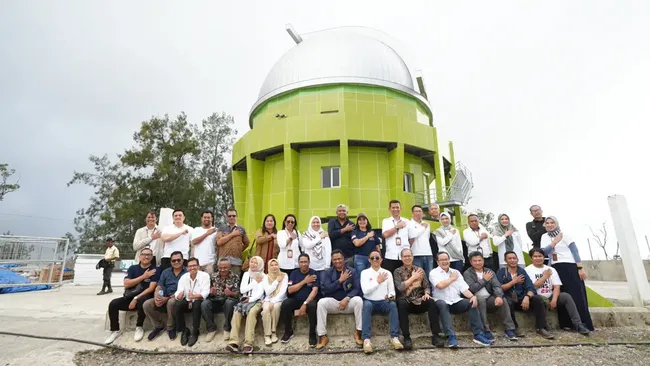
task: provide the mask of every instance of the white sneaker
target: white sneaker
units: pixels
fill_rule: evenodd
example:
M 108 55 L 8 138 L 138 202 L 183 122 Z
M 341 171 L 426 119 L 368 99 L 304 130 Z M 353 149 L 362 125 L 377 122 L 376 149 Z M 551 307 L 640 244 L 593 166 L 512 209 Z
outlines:
M 230 338 L 230 331 L 224 331 L 224 336 L 223 341 L 225 342 L 229 340 Z
M 113 343 L 120 335 L 121 334 L 120 331 L 112 331 L 109 336 L 105 341 L 104 343 L 107 345 L 109 345 Z
M 276 343 L 278 342 L 278 338 L 276 334 L 277 333 L 272 333 L 271 338 L 272 343 Z
M 272 345 L 273 342 L 272 341 L 271 336 L 265 336 L 265 345 L 268 346 Z
M 142 327 L 136 327 L 134 338 L 135 341 L 138 342 L 142 340 L 144 336 L 144 331 Z

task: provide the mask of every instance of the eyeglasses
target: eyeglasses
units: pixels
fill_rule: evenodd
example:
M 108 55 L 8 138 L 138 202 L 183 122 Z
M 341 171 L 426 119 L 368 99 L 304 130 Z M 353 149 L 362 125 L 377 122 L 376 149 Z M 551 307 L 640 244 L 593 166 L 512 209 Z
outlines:
M 228 218 L 233 218 L 237 217 L 237 215 L 227 215 Z
M 379 260 L 382 258 L 378 256 L 373 256 L 368 258 L 371 260 Z
M 295 221 L 291 220 L 287 220 L 286 223 L 289 224 L 295 224 Z
M 152 254 L 148 253 L 142 253 L 139 255 L 146 257 L 152 257 Z
M 171 260 L 171 263 L 179 263 L 183 261 L 182 259 L 175 259 Z

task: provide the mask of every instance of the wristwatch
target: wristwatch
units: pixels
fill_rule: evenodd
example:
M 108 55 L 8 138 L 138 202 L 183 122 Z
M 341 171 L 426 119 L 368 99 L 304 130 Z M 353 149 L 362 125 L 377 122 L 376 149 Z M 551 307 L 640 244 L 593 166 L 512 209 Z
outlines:
M 309 302 L 305 301 L 304 300 L 303 305 L 308 305 L 308 303 Z
M 137 301 L 138 300 L 138 296 L 136 296 L 138 295 L 134 296 L 133 300 Z

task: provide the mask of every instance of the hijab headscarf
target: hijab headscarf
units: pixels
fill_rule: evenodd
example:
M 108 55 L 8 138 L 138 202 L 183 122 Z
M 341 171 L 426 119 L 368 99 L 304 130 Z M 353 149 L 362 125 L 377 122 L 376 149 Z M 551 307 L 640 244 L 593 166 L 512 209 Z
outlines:
M 268 283 L 271 284 L 276 280 L 280 281 L 284 279 L 283 278 L 284 273 L 281 272 L 278 265 L 276 272 L 272 272 L 271 267 L 271 263 L 274 262 L 278 264 L 280 263 L 275 259 L 272 259 L 268 261 L 268 272 L 267 276 L 268 280 Z M 280 290 L 281 285 L 278 285 L 274 291 L 270 294 L 267 296 L 274 297 L 277 295 Z
M 548 235 L 552 238 L 556 237 L 561 231 L 560 228 L 559 223 L 556 217 L 554 216 L 548 216 L 547 218 L 546 216 L 545 222 L 550 219 L 551 220 L 555 222 L 556 227 L 553 231 L 549 231 L 547 230 Z
M 252 268 L 249 263 L 249 268 L 248 273 L 249 271 L 249 276 L 251 280 L 256 278 L 259 276 L 264 274 L 264 260 L 259 256 L 254 256 L 249 260 L 252 261 L 256 261 L 258 265 L 257 267 L 257 271 L 252 271 Z
M 505 236 L 505 234 L 508 230 L 512 230 L 514 232 L 518 231 L 512 224 L 510 220 L 508 214 L 503 213 L 498 216 L 497 222 L 494 227 L 494 236 Z M 511 234 L 505 240 L 505 245 L 506 251 L 514 251 L 514 242 Z M 501 224 L 501 219 L 503 216 L 507 217 L 509 221 L 509 224 L 505 226 Z
M 433 232 L 437 235 L 437 236 L 443 238 L 447 236 L 449 231 L 450 231 L 454 228 L 451 224 L 451 216 L 448 212 L 444 212 L 439 215 L 441 226 Z M 462 246 L 460 250 L 452 245 L 447 245 L 446 250 L 452 260 L 463 259 Z M 446 216 L 450 221 L 449 225 L 445 226 L 442 223 L 442 218 Z M 458 234 L 458 231 L 455 232 Z
M 310 219 L 308 228 L 304 234 L 308 239 L 312 240 L 321 239 L 320 234 L 324 232 L 320 218 L 318 216 L 314 216 Z M 319 240 L 317 244 L 312 248 L 313 253 L 318 260 L 322 260 L 324 255 L 325 250 L 325 246 L 323 244 L 322 240 Z M 314 230 L 312 227 L 312 222 L 317 219 L 320 225 L 318 230 Z
M 440 214 L 439 217 L 441 224 L 441 228 L 445 231 L 449 231 L 453 228 L 451 224 L 451 216 L 449 213 L 445 212 L 444 212 Z M 449 224 L 446 226 L 445 227 L 442 223 L 442 217 L 446 217 L 449 218 Z

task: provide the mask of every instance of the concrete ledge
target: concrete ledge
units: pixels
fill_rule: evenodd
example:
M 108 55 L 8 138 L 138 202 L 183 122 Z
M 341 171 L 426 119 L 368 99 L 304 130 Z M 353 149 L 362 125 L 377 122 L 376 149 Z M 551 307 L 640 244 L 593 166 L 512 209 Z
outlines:
M 623 308 L 590 308 L 593 323 L 595 327 L 650 326 L 650 308 L 644 308 L 622 307 Z M 328 335 L 335 336 L 344 336 L 352 334 L 354 327 L 353 315 L 328 315 Z M 409 315 L 410 331 L 414 334 L 426 334 L 430 332 L 426 313 Z M 389 335 L 388 317 L 375 314 L 372 319 L 373 323 L 372 327 L 373 335 Z M 137 314 L 133 311 L 120 312 L 120 325 L 122 330 L 135 330 Z M 519 325 L 522 330 L 533 332 L 535 327 L 533 314 L 517 312 L 516 316 Z M 452 315 L 455 330 L 459 332 L 470 332 L 467 314 L 461 315 Z M 294 333 L 300 335 L 308 335 L 308 322 L 306 318 L 294 318 Z M 498 318 L 497 314 L 489 314 L 490 327 L 494 331 L 503 332 L 503 327 Z M 557 329 L 558 325 L 557 315 L 555 311 L 548 311 L 548 323 L 552 328 Z M 223 332 L 224 315 L 218 312 L 215 317 L 218 332 Z M 260 315 L 255 333 L 263 334 L 263 327 Z M 153 328 L 150 320 L 146 319 L 144 325 L 145 331 Z M 192 326 L 191 314 L 186 314 L 186 325 Z M 107 313 L 104 326 L 106 330 L 111 329 Z M 201 320 L 201 333 L 205 333 L 205 322 Z M 278 332 L 282 335 L 282 323 L 278 327 Z

